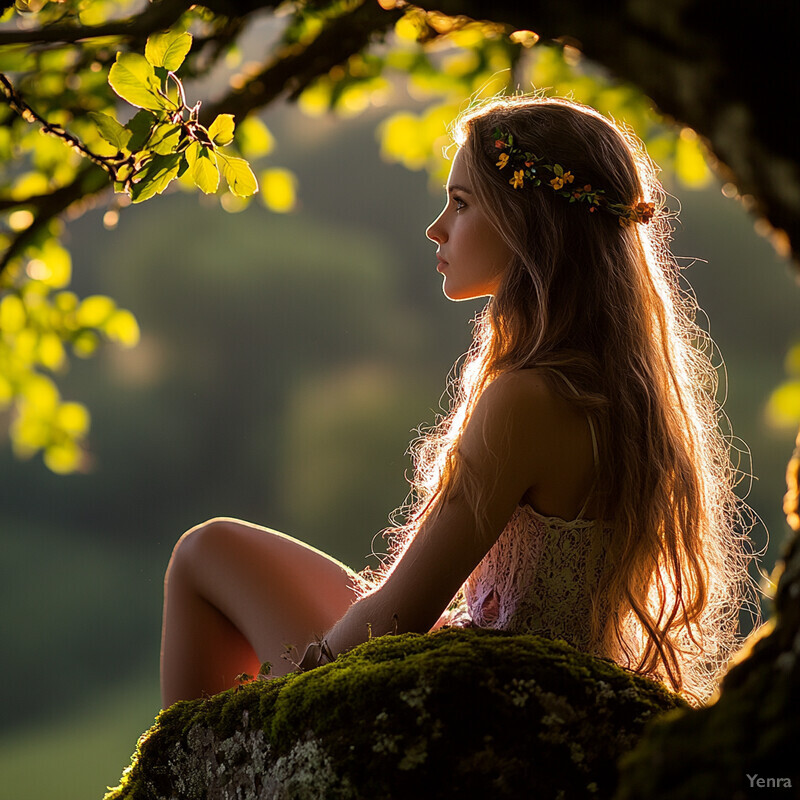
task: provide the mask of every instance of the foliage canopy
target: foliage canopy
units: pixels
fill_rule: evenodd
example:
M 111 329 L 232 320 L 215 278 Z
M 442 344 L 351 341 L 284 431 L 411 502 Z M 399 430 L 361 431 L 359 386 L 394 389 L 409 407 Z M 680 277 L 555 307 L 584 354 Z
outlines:
M 646 142 L 653 157 L 690 185 L 704 184 L 709 175 L 697 137 L 688 128 L 676 133 L 657 116 L 648 100 L 633 87 L 615 82 L 568 44 L 541 43 L 534 32 L 370 0 L 319 0 L 284 4 L 207 2 L 204 6 L 166 0 L 143 4 L 129 0 L 20 0 L 6 4 L 0 25 L 0 215 L 0 411 L 7 409 L 13 450 L 23 458 L 42 451 L 47 467 L 62 473 L 81 469 L 91 415 L 81 403 L 63 401 L 56 384 L 72 356 L 90 357 L 104 339 L 129 348 L 138 342 L 139 330 L 134 314 L 101 295 L 80 298 L 68 289 L 73 264 L 62 239 L 66 219 L 97 202 L 105 204 L 104 225 L 113 229 L 127 204 L 144 202 L 175 187 L 216 196 L 223 210 L 238 211 L 256 196 L 274 213 L 293 210 L 297 182 L 289 170 L 269 163 L 275 140 L 259 113 L 269 105 L 289 98 L 309 115 L 354 115 L 374 106 L 388 107 L 378 131 L 382 155 L 413 169 L 427 169 L 437 185 L 448 167 L 440 151 L 448 144 L 447 125 L 469 99 L 533 88 L 585 102 L 631 126 Z M 261 25 L 277 32 L 274 43 L 263 52 L 250 52 L 246 34 Z M 190 93 L 211 94 L 213 85 L 224 87 L 210 103 L 188 100 Z M 399 109 L 402 92 L 409 94 L 414 111 Z

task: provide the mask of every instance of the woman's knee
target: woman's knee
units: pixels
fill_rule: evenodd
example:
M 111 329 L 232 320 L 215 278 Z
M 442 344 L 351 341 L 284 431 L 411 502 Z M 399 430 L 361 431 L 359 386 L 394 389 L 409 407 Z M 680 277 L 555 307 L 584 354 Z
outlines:
M 166 584 L 178 583 L 213 602 L 226 605 L 230 587 L 235 586 L 239 592 L 256 592 L 262 600 L 281 598 L 296 608 L 321 613 L 334 609 L 333 613 L 343 612 L 356 598 L 353 582 L 354 574 L 343 565 L 320 551 L 282 533 L 231 518 L 217 517 L 202 523 L 188 530 L 175 545 L 165 580 Z
M 174 546 L 165 576 L 166 581 L 183 580 L 197 574 L 198 570 L 224 548 L 229 546 L 235 534 L 234 528 L 236 521 L 229 518 L 218 517 L 210 519 L 191 528 L 182 535 Z

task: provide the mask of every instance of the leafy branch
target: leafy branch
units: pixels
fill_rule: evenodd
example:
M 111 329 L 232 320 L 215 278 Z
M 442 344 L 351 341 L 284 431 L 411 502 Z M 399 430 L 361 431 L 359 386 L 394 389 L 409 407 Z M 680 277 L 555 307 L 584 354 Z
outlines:
M 82 155 L 107 171 L 115 178 L 118 165 L 117 158 L 113 156 L 109 157 L 100 155 L 93 152 L 74 136 L 69 133 L 61 126 L 50 122 L 38 113 L 21 97 L 5 74 L 0 73 L 0 89 L 8 106 L 26 121 L 32 123 L 36 122 L 41 125 L 43 131 L 59 138 Z
M 60 125 L 51 123 L 24 101 L 6 76 L 0 73 L 0 88 L 9 107 L 26 121 L 40 124 L 43 131 L 59 139 L 107 173 L 114 183 L 115 191 L 127 194 L 135 204 L 164 191 L 174 179 L 188 171 L 196 186 L 208 194 L 217 191 L 221 172 L 233 194 L 246 198 L 257 191 L 258 184 L 249 164 L 243 159 L 224 154 L 220 149 L 233 141 L 235 128 L 233 114 L 219 114 L 207 129 L 199 120 L 200 101 L 189 107 L 181 80 L 176 75 L 193 43 L 190 33 L 166 32 L 148 37 L 144 56 L 134 53 L 119 53 L 109 73 L 108 83 L 118 96 L 140 110 L 125 126 L 107 113 L 88 112 L 101 138 L 116 148 L 116 154 L 105 156 L 94 152 Z M 29 225 L 14 238 L 0 260 L 0 274 L 52 219 L 81 198 L 104 188 L 105 182 L 97 180 L 93 170 L 83 169 L 70 184 L 47 195 L 39 195 L 12 204 L 34 206 L 39 212 Z M 0 206 L 13 207 L 9 200 L 0 202 Z M 173 84 L 174 96 L 168 91 Z
M 254 109 L 267 105 L 283 95 L 294 101 L 315 79 L 325 75 L 336 66 L 346 64 L 350 57 L 365 50 L 373 38 L 381 36 L 392 29 L 405 12 L 399 7 L 389 10 L 384 9 L 376 2 L 369 0 L 342 14 L 326 21 L 317 36 L 303 45 L 289 40 L 263 68 L 241 86 L 226 95 L 208 109 L 207 116 L 211 118 L 223 110 L 241 119 Z
M 135 204 L 165 190 L 172 181 L 188 170 L 196 186 L 208 194 L 217 191 L 221 172 L 233 194 L 244 198 L 254 194 L 259 186 L 247 161 L 223 153 L 220 149 L 234 141 L 234 115 L 220 114 L 207 128 L 199 122 L 200 101 L 191 106 L 187 104 L 184 88 L 176 73 L 191 48 L 192 38 L 190 33 L 167 32 L 151 36 L 147 41 L 144 56 L 133 53 L 119 53 L 109 73 L 109 84 L 119 96 L 140 110 L 125 126 L 121 125 L 111 116 L 100 113 L 90 113 L 102 138 L 117 148 L 123 159 L 123 168 L 115 177 L 115 191 L 127 193 Z M 174 83 L 174 96 L 168 89 Z
M 5 45 L 31 44 L 47 42 L 73 43 L 101 37 L 145 37 L 153 32 L 172 27 L 192 4 L 186 0 L 161 0 L 150 4 L 145 11 L 138 15 L 93 26 L 88 26 L 71 23 L 53 24 L 28 30 L 14 31 L 0 31 L 0 46 Z
M 140 110 L 124 126 L 113 115 L 89 109 L 83 131 L 86 143 L 26 103 L 7 76 L 0 73 L 0 89 L 10 112 L 68 146 L 82 157 L 66 182 L 49 192 L 14 189 L 9 197 L 0 198 L 0 212 L 17 210 L 8 217 L 14 237 L 0 237 L 7 245 L 0 261 L 0 274 L 14 262 L 0 296 L 0 412 L 14 403 L 9 434 L 16 454 L 24 459 L 41 450 L 48 468 L 60 473 L 86 468 L 91 461 L 83 445 L 91 422 L 88 410 L 79 403 L 63 402 L 52 378 L 47 373 L 61 372 L 67 364 L 66 345 L 79 357 L 91 356 L 102 337 L 126 346 L 134 346 L 140 337 L 135 317 L 104 296 L 93 296 L 81 301 L 65 288 L 72 272 L 68 253 L 58 244 L 53 222 L 62 213 L 108 187 L 111 179 L 117 192 L 125 192 L 135 204 L 164 191 L 173 179 L 187 172 L 196 186 L 206 193 L 216 192 L 222 175 L 233 194 L 246 198 L 259 188 L 248 163 L 223 151 L 234 140 L 234 116 L 220 113 L 207 127 L 199 122 L 200 102 L 190 105 L 177 72 L 192 47 L 192 37 L 189 33 L 165 32 L 148 37 L 144 54 L 119 53 L 108 74 L 108 84 L 118 96 Z M 98 136 L 115 150 L 110 156 L 97 152 Z

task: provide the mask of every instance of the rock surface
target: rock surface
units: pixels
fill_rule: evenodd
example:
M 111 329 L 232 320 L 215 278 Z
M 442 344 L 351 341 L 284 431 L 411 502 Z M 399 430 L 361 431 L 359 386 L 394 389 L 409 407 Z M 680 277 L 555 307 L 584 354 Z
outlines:
M 622 759 L 622 778 L 617 800 L 741 800 L 752 797 L 800 798 L 800 761 L 797 757 L 797 743 L 800 739 L 800 538 L 796 534 L 776 572 L 780 575 L 775 598 L 775 616 L 764 626 L 749 652 L 724 678 L 717 703 L 701 709 L 671 712 L 654 723 L 635 750 Z
M 374 639 L 316 670 L 267 681 L 255 681 L 204 700 L 180 702 L 160 714 L 154 726 L 142 738 L 120 785 L 105 800 L 195 799 L 340 798 L 611 798 L 617 786 L 617 757 L 633 748 L 651 717 L 686 704 L 658 683 L 630 674 L 610 662 L 585 655 L 560 641 L 493 631 L 444 629 L 433 634 L 389 636 Z

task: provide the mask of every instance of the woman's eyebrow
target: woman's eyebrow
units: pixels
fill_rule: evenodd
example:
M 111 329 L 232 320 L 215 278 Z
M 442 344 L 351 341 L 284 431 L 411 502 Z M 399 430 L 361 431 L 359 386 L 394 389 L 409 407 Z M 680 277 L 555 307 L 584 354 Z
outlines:
M 462 192 L 472 194 L 471 190 L 461 185 L 454 184 L 449 187 L 449 190 L 445 187 L 447 191 L 451 192 L 455 190 L 462 191 Z

